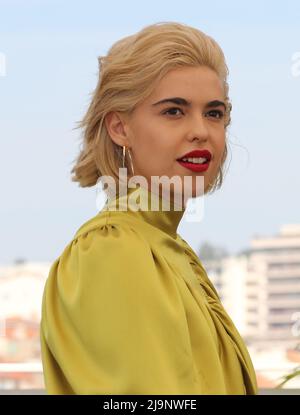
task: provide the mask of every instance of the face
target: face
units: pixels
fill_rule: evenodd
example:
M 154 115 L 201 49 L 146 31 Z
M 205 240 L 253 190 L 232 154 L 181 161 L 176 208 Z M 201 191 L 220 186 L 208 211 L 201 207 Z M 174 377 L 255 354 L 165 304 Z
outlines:
M 116 142 L 120 145 L 125 145 L 130 148 L 135 175 L 140 175 L 146 178 L 150 190 L 151 176 L 166 176 L 170 179 L 174 176 L 179 176 L 183 187 L 184 185 L 183 177 L 190 176 L 189 189 L 179 189 L 194 197 L 199 196 L 199 185 L 196 181 L 196 176 L 203 176 L 204 192 L 208 189 L 209 183 L 213 183 L 218 173 L 225 147 L 225 120 L 224 93 L 221 81 L 213 70 L 204 66 L 198 67 L 185 67 L 171 70 L 164 76 L 150 96 L 142 103 L 137 106 L 128 119 L 124 122 L 122 127 L 127 140 L 120 142 L 122 136 L 114 134 L 117 130 L 117 118 L 110 118 L 110 127 Z M 211 160 L 206 171 L 194 171 L 179 163 L 178 159 L 191 151 L 205 149 L 211 153 Z M 160 103 L 159 101 L 177 97 L 177 101 Z

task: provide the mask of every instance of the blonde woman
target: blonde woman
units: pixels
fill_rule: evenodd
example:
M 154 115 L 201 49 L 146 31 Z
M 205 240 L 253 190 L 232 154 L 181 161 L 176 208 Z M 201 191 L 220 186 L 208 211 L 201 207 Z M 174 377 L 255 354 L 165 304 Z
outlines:
M 72 169 L 73 179 L 83 187 L 93 186 L 105 176 L 111 178 L 120 187 L 106 186 L 107 200 L 103 209 L 79 228 L 58 259 L 53 263 L 44 289 L 41 326 L 41 345 L 45 384 L 48 394 L 257 394 L 255 373 L 246 345 L 222 305 L 219 296 L 195 252 L 176 231 L 185 212 L 187 199 L 214 192 L 221 187 L 227 152 L 226 130 L 230 122 L 231 105 L 228 97 L 227 68 L 222 50 L 214 40 L 196 28 L 174 22 L 160 22 L 143 28 L 140 32 L 122 39 L 114 44 L 105 56 L 99 57 L 99 79 L 87 112 L 80 124 L 84 131 L 82 149 Z M 163 193 L 161 186 L 151 188 L 152 178 L 163 177 L 176 178 L 179 187 Z M 139 187 L 128 183 L 137 176 L 142 179 Z M 144 209 L 130 208 L 132 200 L 139 203 Z M 158 202 L 158 209 L 152 209 L 151 202 Z M 128 176 L 120 177 L 123 166 Z M 169 202 L 169 210 L 162 207 L 165 201 Z M 119 191 L 124 184 L 126 192 Z M 189 197 L 183 196 L 186 189 Z

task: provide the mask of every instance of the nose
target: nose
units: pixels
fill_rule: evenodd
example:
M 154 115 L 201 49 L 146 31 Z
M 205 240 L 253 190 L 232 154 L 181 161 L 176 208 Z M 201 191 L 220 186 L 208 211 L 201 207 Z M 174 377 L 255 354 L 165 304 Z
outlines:
M 190 131 L 188 136 L 190 141 L 194 141 L 194 139 L 197 139 L 202 142 L 202 141 L 206 142 L 208 140 L 209 136 L 209 130 L 204 115 L 200 114 L 201 115 L 197 114 L 193 119 L 191 122 L 191 126 Z

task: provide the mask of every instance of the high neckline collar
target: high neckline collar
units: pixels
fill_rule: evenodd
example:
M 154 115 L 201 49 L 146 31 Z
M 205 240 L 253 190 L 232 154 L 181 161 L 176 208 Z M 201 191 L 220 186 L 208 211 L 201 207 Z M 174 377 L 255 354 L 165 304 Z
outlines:
M 177 205 L 171 201 L 146 188 L 141 186 L 134 188 L 127 188 L 127 193 L 118 195 L 115 197 L 108 200 L 105 206 L 104 210 L 119 211 L 143 220 L 165 232 L 173 238 L 176 239 L 177 235 L 177 229 L 185 211 L 185 206 Z

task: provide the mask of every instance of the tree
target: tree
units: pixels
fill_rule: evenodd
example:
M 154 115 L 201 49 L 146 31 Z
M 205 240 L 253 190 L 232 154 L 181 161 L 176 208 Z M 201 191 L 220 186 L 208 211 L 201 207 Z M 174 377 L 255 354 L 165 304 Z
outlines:
M 223 247 L 212 245 L 212 244 L 208 242 L 204 242 L 200 247 L 199 251 L 199 255 L 201 259 L 206 260 L 215 260 L 223 258 L 227 256 L 228 256 L 228 251 Z

